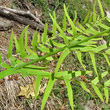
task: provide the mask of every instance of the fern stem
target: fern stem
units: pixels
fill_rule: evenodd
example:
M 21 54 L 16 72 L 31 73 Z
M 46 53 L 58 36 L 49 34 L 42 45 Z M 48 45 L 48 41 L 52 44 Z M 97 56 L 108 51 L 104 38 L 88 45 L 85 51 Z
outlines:
M 40 61 L 44 59 L 57 53 L 63 51 L 66 47 L 69 48 L 69 49 L 74 47 L 78 45 L 91 39 L 101 35 L 105 33 L 109 32 L 110 29 L 103 31 L 97 34 L 87 38 L 88 39 L 86 39 L 76 42 L 73 41 L 73 44 L 71 41 L 71 44 L 67 46 L 62 47 L 64 48 L 59 48 L 58 50 L 51 52 L 43 56 L 28 62 L 20 65 L 19 66 L 15 67 L 15 69 L 19 69 L 31 64 L 36 63 L 34 62 Z
M 73 40 L 70 45 L 66 46 L 69 48 L 71 48 L 82 43 L 87 41 L 91 39 L 101 35 L 110 31 L 110 29 L 108 29 L 106 30 L 92 36 L 80 41 L 74 42 Z M 73 42 L 73 43 L 72 44 L 72 42 Z
M 16 67 L 15 68 L 15 69 L 19 69 L 31 64 L 36 63 L 34 62 L 40 61 L 46 58 L 55 54 L 64 50 L 66 46 L 64 47 L 50 53 L 38 58 L 23 64 Z

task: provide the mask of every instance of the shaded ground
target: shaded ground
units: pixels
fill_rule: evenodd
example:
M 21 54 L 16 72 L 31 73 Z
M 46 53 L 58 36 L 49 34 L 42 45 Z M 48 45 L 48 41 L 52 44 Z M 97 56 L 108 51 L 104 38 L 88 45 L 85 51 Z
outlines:
M 32 103 L 33 104 L 33 103 L 37 104 L 37 100 L 36 102 L 32 100 L 33 99 L 28 100 L 23 97 L 17 97 L 17 96 L 20 91 L 20 85 L 25 86 L 28 84 L 32 83 L 32 79 L 34 78 L 30 77 L 27 77 L 23 78 L 22 83 L 21 82 L 21 77 L 18 75 L 12 75 L 14 76 L 6 77 L 4 81 L 4 79 L 0 81 L 0 110 L 28 110 L 32 109 L 35 105 L 34 106 L 30 104 Z M 7 59 L 8 48 L 11 32 L 13 27 L 14 36 L 19 37 L 25 26 L 25 25 L 20 24 L 16 22 L 12 21 L 11 20 L 7 22 L 7 19 L 5 18 L 0 17 L 0 21 L 6 22 L 7 24 L 10 23 L 12 24 L 12 28 L 11 28 L 8 30 L 4 31 L 0 31 L 0 51 L 2 55 L 2 59 L 3 61 Z M 5 6 L 10 8 L 11 7 L 13 3 L 11 2 L 14 0 L 0 0 L 0 5 L 5 7 Z M 32 35 L 35 30 L 34 30 L 30 28 L 28 28 L 28 34 L 29 44 L 32 37 Z M 37 109 L 39 110 L 40 105 L 38 103 Z M 13 47 L 13 54 L 15 50 L 14 49 Z M 29 103 L 27 102 L 30 101 Z
M 24 77 L 23 79 L 19 76 L 21 75 L 14 75 L 10 76 L 5 78 L 6 79 L 0 80 L 0 110 L 40 110 L 43 94 L 44 93 L 41 93 L 39 98 L 37 99 L 39 100 L 35 100 L 30 97 L 31 98 L 27 99 L 26 98 L 21 96 L 17 96 L 20 91 L 20 86 L 26 87 L 27 85 L 32 83 L 32 79 L 36 79 L 33 77 Z M 2 55 L 2 59 L 4 62 L 7 58 L 9 43 L 11 33 L 13 27 L 13 32 L 14 36 L 19 37 L 21 33 L 25 27 L 25 25 L 21 24 L 18 23 L 10 20 L 10 21 L 7 22 L 7 19 L 2 17 L 1 16 L 0 21 L 6 22 L 8 24 L 10 22 L 12 24 L 12 28 L 8 29 L 10 30 L 0 31 L 0 51 Z M 63 101 L 62 101 L 55 96 L 53 92 L 52 95 L 53 96 L 50 96 L 45 107 L 45 110 L 55 110 L 59 108 L 59 109 L 64 110 L 69 107 L 64 105 L 63 106 Z M 8 7 L 12 7 L 13 2 L 13 0 L 1 0 L 0 3 L 0 5 Z M 30 41 L 31 41 L 34 30 L 30 28 L 28 28 L 28 45 L 30 45 Z M 32 9 L 34 8 L 30 6 L 30 2 L 29 4 L 31 12 L 36 12 L 36 9 Z M 47 84 L 47 79 L 46 81 L 44 78 L 43 83 Z M 53 64 L 52 63 L 51 68 L 54 67 L 55 64 Z M 46 85 L 42 84 L 41 87 L 42 88 Z M 14 55 L 15 50 L 13 47 L 13 53 Z M 19 7 L 15 7 L 15 4 L 13 7 L 19 9 Z M 38 12 L 37 15 L 39 18 Z M 21 9 L 24 7 L 20 7 Z M 58 106 L 55 105 L 57 104 Z

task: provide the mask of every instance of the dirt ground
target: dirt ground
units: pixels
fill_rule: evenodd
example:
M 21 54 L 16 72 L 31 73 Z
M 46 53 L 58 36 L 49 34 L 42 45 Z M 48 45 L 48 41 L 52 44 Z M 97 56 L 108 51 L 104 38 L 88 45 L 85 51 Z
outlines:
M 25 102 L 25 98 L 21 97 L 17 97 L 17 95 L 20 91 L 20 85 L 25 86 L 27 85 L 25 84 L 29 84 L 32 83 L 32 77 L 25 77 L 22 81 L 22 85 L 20 81 L 21 81 L 21 77 L 18 77 L 17 81 L 15 78 L 17 76 L 13 76 L 13 77 L 10 81 L 8 76 L 5 80 L 0 80 L 0 110 L 30 110 L 30 106 L 29 109 L 27 105 Z M 12 27 L 13 28 L 13 32 L 14 36 L 18 37 L 18 39 L 21 33 L 25 27 L 25 25 L 17 23 L 17 22 L 9 20 L 8 22 L 11 22 L 12 26 L 9 30 L 4 31 L 0 31 L 0 51 L 2 55 L 2 61 L 6 60 L 7 58 L 8 48 L 10 37 L 12 31 Z M 14 0 L 0 0 L 0 5 L 6 7 L 10 7 L 8 8 L 12 7 L 13 1 Z M 35 30 L 30 28 L 28 28 L 28 34 L 29 34 L 28 36 L 29 44 L 32 37 L 32 35 Z M 9 19 L 4 18 L 1 16 L 0 15 L 0 20 L 5 22 Z M 39 107 L 41 106 L 39 105 L 38 105 Z M 34 11 L 33 8 L 32 10 Z M 14 48 L 13 51 L 14 53 Z M 39 110 L 39 108 L 37 109 Z
M 6 57 L 8 49 L 9 41 L 12 30 L 13 29 L 14 34 L 13 32 L 14 36 L 19 37 L 19 36 L 25 27 L 25 25 L 17 23 L 17 22 L 10 20 L 8 20 L 8 19 L 1 16 L 0 17 L 0 21 L 4 21 L 7 22 L 5 23 L 10 22 L 12 26 L 9 30 L 5 31 L 0 31 L 0 52 L 2 53 L 3 57 L 3 59 L 6 59 Z M 10 8 L 11 7 L 13 3 L 11 2 L 14 0 L 7 0 L 3 1 L 5 0 L 0 0 L 0 5 L 6 7 Z M 30 33 L 29 37 L 31 37 L 28 39 L 31 39 L 32 35 L 31 33 L 32 33 L 36 30 L 34 30 L 30 28 L 28 29 L 28 33 Z

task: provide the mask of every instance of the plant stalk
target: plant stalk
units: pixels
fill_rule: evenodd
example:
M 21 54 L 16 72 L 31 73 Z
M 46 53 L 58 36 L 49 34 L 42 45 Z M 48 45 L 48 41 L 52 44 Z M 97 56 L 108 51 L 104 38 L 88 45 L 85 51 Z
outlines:
M 67 47 L 68 48 L 72 48 L 78 45 L 91 39 L 101 35 L 110 31 L 110 29 L 103 31 L 97 34 L 87 38 L 88 39 L 86 39 L 76 42 L 73 41 L 73 44 L 71 41 L 71 44 L 67 46 L 63 46 L 65 47 L 60 48 L 57 50 L 47 54 L 43 56 L 28 62 L 20 65 L 16 67 L 15 68 L 15 69 L 19 69 L 31 64 L 36 63 L 34 62 L 40 61 L 44 59 L 57 53 L 62 51 Z

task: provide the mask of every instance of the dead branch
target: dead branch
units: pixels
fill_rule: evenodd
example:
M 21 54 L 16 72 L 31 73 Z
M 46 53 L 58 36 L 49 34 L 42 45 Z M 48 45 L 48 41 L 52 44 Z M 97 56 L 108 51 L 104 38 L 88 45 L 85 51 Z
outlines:
M 40 19 L 34 16 L 30 11 L 26 11 L 25 13 L 25 11 L 21 11 L 20 9 L 20 11 L 8 8 L 0 6 L 0 16 L 5 17 L 8 19 L 16 21 L 22 24 L 28 25 L 33 28 L 36 29 L 38 29 L 43 32 L 44 28 L 44 24 L 40 21 Z M 48 34 L 51 34 L 51 29 L 48 28 L 47 32 L 48 30 Z M 31 17 L 33 19 L 28 19 Z
M 31 17 L 32 19 L 39 23 L 43 26 L 44 26 L 44 25 L 39 18 L 35 17 L 30 11 L 25 11 L 17 10 L 9 8 L 8 8 L 1 6 L 0 5 L 0 10 L 3 10 L 9 12 L 9 13 L 12 12 L 19 15 Z

